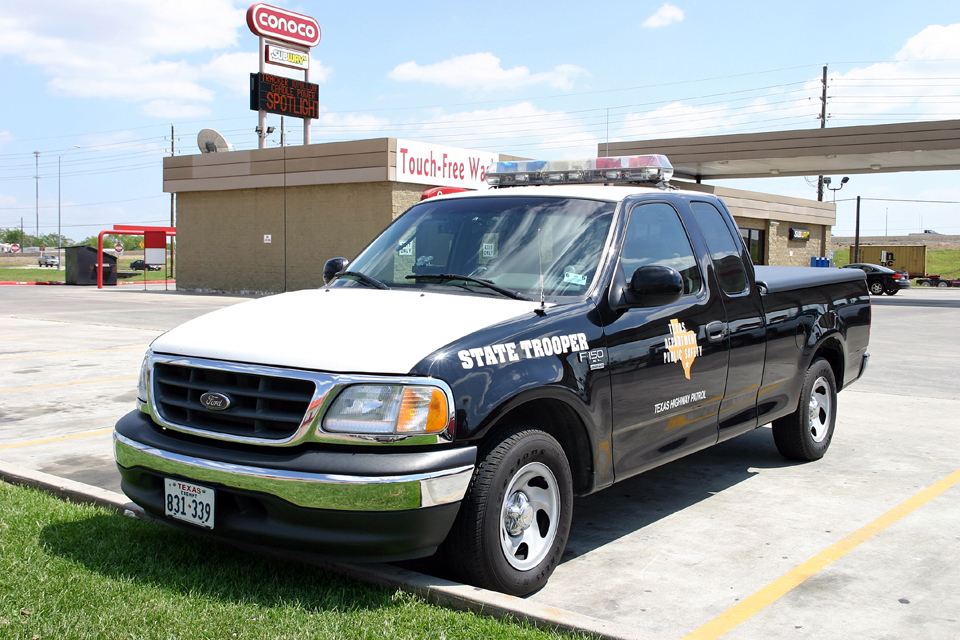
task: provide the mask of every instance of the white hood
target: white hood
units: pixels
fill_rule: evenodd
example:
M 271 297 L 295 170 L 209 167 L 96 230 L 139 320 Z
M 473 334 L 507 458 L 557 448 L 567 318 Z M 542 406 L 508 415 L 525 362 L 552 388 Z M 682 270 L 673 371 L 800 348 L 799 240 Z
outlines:
M 301 291 L 272 296 L 224 308 L 189 321 L 157 338 L 152 345 L 153 351 L 159 353 L 336 372 L 383 374 L 406 374 L 424 357 L 463 336 L 536 309 L 540 303 L 499 298 L 406 291 L 347 288 L 333 288 Z

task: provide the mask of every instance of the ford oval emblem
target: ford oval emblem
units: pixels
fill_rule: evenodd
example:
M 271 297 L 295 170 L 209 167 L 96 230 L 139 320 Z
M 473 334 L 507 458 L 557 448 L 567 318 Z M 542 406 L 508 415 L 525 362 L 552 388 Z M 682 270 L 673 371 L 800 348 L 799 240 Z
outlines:
M 230 398 L 225 394 L 214 392 L 206 392 L 200 396 L 200 403 L 207 409 L 213 411 L 221 411 L 227 409 L 231 404 Z

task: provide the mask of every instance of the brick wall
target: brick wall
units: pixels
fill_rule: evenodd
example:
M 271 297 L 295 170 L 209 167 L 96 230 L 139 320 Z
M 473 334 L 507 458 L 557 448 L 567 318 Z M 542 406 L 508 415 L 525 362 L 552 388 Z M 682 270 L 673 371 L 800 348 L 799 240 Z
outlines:
M 342 256 L 351 259 L 403 211 L 418 200 L 424 187 L 386 182 L 287 187 L 286 192 L 286 231 L 284 227 L 284 188 L 264 188 L 180 193 L 177 200 L 178 235 L 177 252 L 178 288 L 188 290 L 263 293 L 293 290 L 322 286 L 322 266 L 328 258 Z M 266 233 L 273 237 L 268 245 L 262 240 Z
M 769 227 L 768 238 L 768 264 L 780 266 L 810 266 L 810 258 L 829 255 L 824 253 L 824 241 L 828 237 L 830 227 L 823 225 L 794 225 L 782 222 L 775 227 Z M 806 241 L 789 240 L 789 230 L 792 226 L 802 227 L 810 230 L 810 239 Z

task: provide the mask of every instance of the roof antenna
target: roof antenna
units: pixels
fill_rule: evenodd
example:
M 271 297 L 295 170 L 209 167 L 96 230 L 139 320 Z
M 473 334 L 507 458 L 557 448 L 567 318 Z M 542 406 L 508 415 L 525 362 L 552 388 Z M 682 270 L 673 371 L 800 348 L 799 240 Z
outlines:
M 538 315 L 545 315 L 545 304 L 544 281 L 542 262 L 541 240 L 540 235 L 541 230 L 538 226 L 538 232 L 537 236 L 538 244 L 538 259 L 539 265 L 540 287 L 540 308 L 535 311 Z

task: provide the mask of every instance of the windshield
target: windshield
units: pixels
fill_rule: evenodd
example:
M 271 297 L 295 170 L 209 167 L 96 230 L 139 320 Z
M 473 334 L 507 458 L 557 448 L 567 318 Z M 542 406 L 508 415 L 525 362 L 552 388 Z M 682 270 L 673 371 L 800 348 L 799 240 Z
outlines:
M 588 290 L 597 274 L 599 262 L 616 204 L 585 199 L 532 197 L 478 197 L 446 200 L 426 201 L 413 207 L 386 230 L 347 269 L 362 273 L 394 288 L 428 288 L 459 289 L 485 295 L 499 295 L 496 291 L 475 282 L 427 277 L 440 274 L 465 276 L 485 280 L 533 299 L 540 298 L 540 275 L 542 270 L 546 297 L 579 296 Z M 336 282 L 342 286 L 364 286 L 357 281 L 344 278 Z

